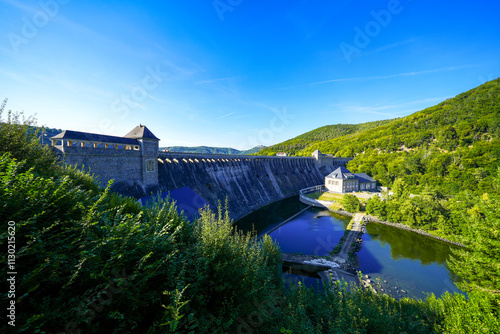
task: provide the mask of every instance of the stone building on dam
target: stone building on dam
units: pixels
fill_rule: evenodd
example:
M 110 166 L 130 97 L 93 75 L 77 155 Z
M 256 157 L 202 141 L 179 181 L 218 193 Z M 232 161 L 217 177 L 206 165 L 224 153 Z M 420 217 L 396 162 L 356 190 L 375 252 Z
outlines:
M 232 218 L 236 220 L 265 205 L 285 198 L 299 194 L 299 190 L 324 183 L 325 176 L 340 166 L 344 166 L 351 158 L 336 158 L 316 152 L 314 157 L 300 157 L 223 155 L 163 152 L 159 151 L 159 140 L 145 125 L 139 125 L 123 137 L 103 135 L 67 130 L 51 138 L 53 147 L 65 164 L 74 165 L 91 172 L 102 186 L 106 186 L 110 180 L 114 180 L 111 189 L 118 193 L 139 198 L 160 193 L 164 196 L 171 192 L 193 194 L 198 196 L 180 196 L 177 205 L 187 211 L 195 211 L 207 202 L 214 207 L 228 199 L 228 207 Z

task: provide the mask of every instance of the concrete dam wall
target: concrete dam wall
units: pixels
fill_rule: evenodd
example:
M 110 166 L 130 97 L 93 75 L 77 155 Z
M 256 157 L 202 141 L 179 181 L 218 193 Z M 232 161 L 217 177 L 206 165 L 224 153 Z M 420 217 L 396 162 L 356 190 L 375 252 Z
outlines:
M 230 155 L 212 155 L 160 152 L 158 167 L 159 189 L 163 192 L 188 186 L 213 205 L 217 207 L 219 200 L 223 205 L 227 197 L 231 218 L 236 220 L 270 203 L 298 194 L 300 189 L 324 183 L 324 177 L 340 165 L 344 165 L 345 161 L 339 159 L 338 164 L 320 166 L 315 158 L 246 156 Z
M 177 199 L 179 209 L 188 208 L 196 214 L 197 210 L 208 202 L 215 208 L 219 202 L 224 203 L 227 197 L 231 217 L 236 220 L 265 205 L 298 194 L 300 189 L 324 183 L 324 178 L 336 168 L 344 165 L 353 158 L 335 157 L 315 150 L 312 157 L 279 157 L 199 154 L 159 152 L 159 140 L 146 126 L 141 124 L 122 137 L 66 130 L 51 138 L 52 147 L 64 163 L 88 170 L 96 176 L 96 180 L 103 186 L 113 179 L 112 191 L 146 201 L 149 195 L 171 192 L 171 197 Z

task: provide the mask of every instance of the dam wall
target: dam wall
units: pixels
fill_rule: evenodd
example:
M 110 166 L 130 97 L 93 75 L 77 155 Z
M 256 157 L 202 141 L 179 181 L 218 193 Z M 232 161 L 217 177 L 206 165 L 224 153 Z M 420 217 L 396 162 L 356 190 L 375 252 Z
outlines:
M 96 181 L 104 188 L 113 179 L 111 191 L 136 198 L 141 200 L 161 193 L 162 196 L 170 192 L 173 198 L 177 195 L 179 209 L 186 208 L 195 212 L 207 202 L 214 207 L 228 199 L 228 207 L 231 217 L 236 220 L 267 204 L 298 194 L 301 189 L 324 183 L 324 177 L 340 166 L 344 166 L 351 158 L 336 157 L 315 151 L 312 157 L 251 156 L 164 152 L 159 152 L 159 139 L 144 125 L 140 124 L 122 137 L 68 130 L 51 137 L 51 146 L 63 163 L 88 171 L 95 176 Z
M 324 183 L 324 177 L 340 165 L 344 165 L 346 161 L 338 160 L 339 164 L 324 165 L 320 166 L 315 158 L 303 157 L 278 157 L 198 154 L 160 152 L 158 163 L 158 184 L 160 191 L 164 192 L 183 187 L 189 187 L 215 207 L 220 203 L 224 204 L 227 197 L 230 217 L 236 220 L 270 203 L 298 194 L 301 189 Z

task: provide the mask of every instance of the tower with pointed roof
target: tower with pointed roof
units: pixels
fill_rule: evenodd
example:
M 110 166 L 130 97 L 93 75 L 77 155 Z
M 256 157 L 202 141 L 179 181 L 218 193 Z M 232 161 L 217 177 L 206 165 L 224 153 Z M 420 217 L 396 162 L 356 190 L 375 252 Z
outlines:
M 158 186 L 158 173 L 159 139 L 145 126 L 141 124 L 122 137 L 66 130 L 51 138 L 53 148 L 60 156 L 62 161 L 69 165 L 75 165 L 94 174 L 98 182 L 104 187 L 110 180 L 114 180 L 114 187 L 121 188 L 141 188 L 147 192 L 147 189 Z
M 141 144 L 142 160 L 142 176 L 144 185 L 157 184 L 158 182 L 158 168 L 159 146 L 159 140 L 146 126 L 141 124 L 142 125 L 137 126 L 123 137 L 137 140 Z

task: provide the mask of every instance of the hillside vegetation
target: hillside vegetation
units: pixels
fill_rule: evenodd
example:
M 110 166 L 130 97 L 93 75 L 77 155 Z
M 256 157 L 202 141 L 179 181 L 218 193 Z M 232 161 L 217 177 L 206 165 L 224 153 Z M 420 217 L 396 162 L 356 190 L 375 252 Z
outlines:
M 500 225 L 500 200 L 497 193 L 470 200 L 479 218 L 468 220 L 475 223 L 474 248 L 458 255 L 455 264 L 457 268 L 471 268 L 459 272 L 466 280 L 464 288 L 469 292 L 468 297 L 446 294 L 441 300 L 431 296 L 426 301 L 406 299 L 400 301 L 359 288 L 347 289 L 341 282 L 319 293 L 300 285 L 285 289 L 281 276 L 281 258 L 279 248 L 268 237 L 259 242 L 234 230 L 226 212 L 220 208 L 216 214 L 205 208 L 198 220 L 192 224 L 183 216 L 178 214 L 174 204 L 160 201 L 151 207 L 141 207 L 135 200 L 119 196 L 99 187 L 88 174 L 58 164 L 50 148 L 41 145 L 37 134 L 30 130 L 34 120 L 20 121 L 19 115 L 9 113 L 3 120 L 4 105 L 0 110 L 0 220 L 5 223 L 0 234 L 1 262 L 17 272 L 12 285 L 12 275 L 2 270 L 0 276 L 5 317 L 0 325 L 0 332 L 39 333 L 366 333 L 445 333 L 499 332 L 499 299 L 495 293 L 500 291 L 497 256 Z M 15 248 L 15 259 L 8 257 L 7 246 Z M 500 185 L 500 173 L 494 180 Z
M 496 79 L 434 106 L 402 118 L 390 120 L 352 125 L 332 125 L 319 128 L 282 143 L 264 149 L 260 152 L 265 154 L 277 151 L 284 151 L 292 155 L 309 156 L 314 150 L 318 149 L 324 153 L 329 153 L 339 156 L 353 156 L 371 149 L 387 153 L 392 152 L 405 151 L 418 148 L 434 148 L 446 151 L 452 151 L 459 147 L 467 147 L 477 142 L 500 138 L 500 84 L 500 79 Z
M 301 135 L 282 143 L 265 148 L 257 152 L 260 155 L 267 155 L 272 156 L 279 152 L 285 152 L 290 155 L 301 155 L 303 150 L 307 150 L 307 147 L 313 143 L 332 139 L 365 131 L 390 122 L 392 120 L 384 120 L 380 121 L 370 122 L 359 124 L 340 124 L 324 126 Z
M 276 148 L 285 149 L 286 143 L 300 141 L 305 147 L 297 151 L 290 150 L 298 156 L 310 156 L 317 149 L 324 153 L 345 157 L 356 157 L 348 166 L 353 172 L 365 172 L 379 180 L 382 185 L 391 186 L 397 178 L 403 178 L 410 186 L 425 185 L 434 185 L 447 194 L 455 194 L 464 189 L 484 191 L 491 189 L 491 177 L 499 166 L 500 148 L 500 79 L 496 79 L 441 103 L 403 118 L 383 122 L 379 124 L 373 123 L 360 124 L 358 131 L 345 135 L 339 130 L 339 136 L 325 140 L 317 140 L 315 134 L 320 134 L 332 126 L 317 129 L 286 142 L 267 148 L 261 152 L 265 153 Z

